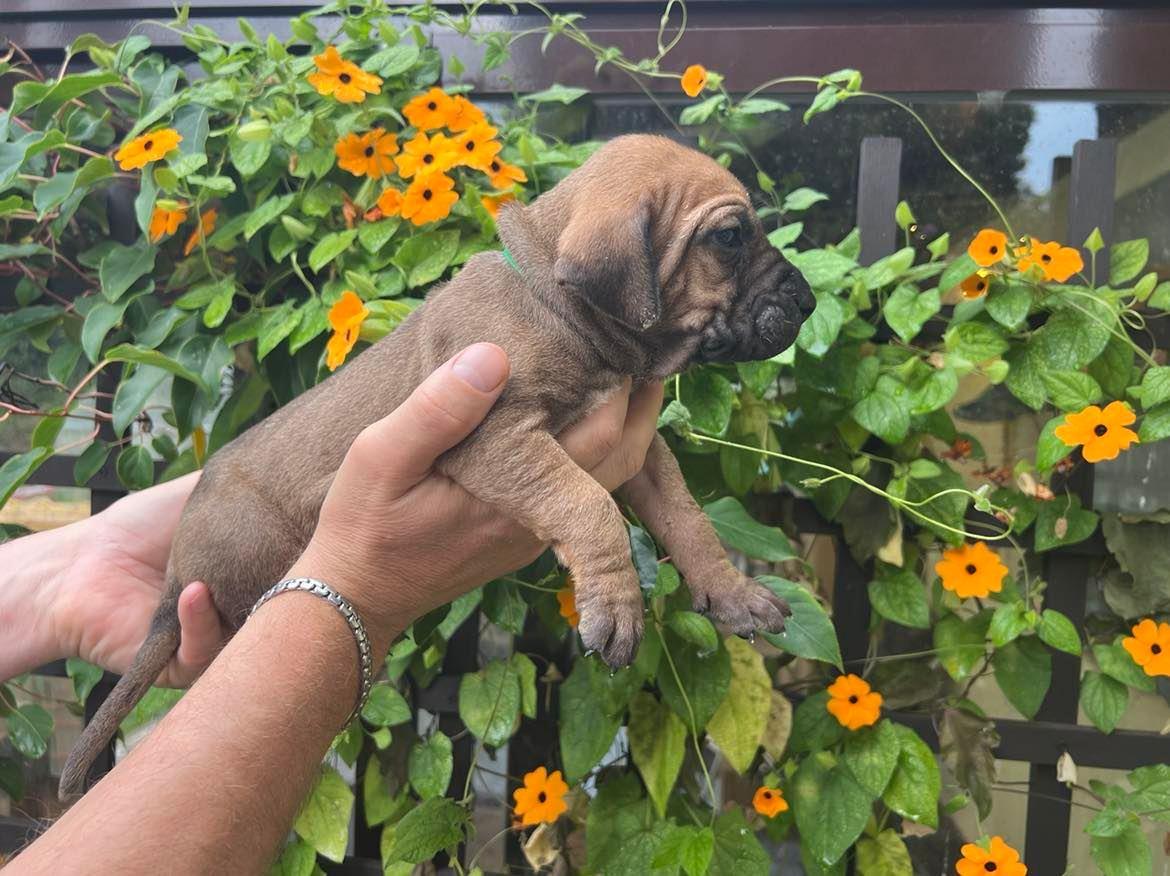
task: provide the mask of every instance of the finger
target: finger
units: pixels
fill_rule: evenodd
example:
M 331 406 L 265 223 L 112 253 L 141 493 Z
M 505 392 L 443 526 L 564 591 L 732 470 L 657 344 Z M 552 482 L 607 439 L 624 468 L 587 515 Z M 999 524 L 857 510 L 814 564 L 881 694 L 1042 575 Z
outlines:
M 663 396 L 662 382 L 655 381 L 639 386 L 631 396 L 619 443 L 607 457 L 590 470 L 590 474 L 609 491 L 616 489 L 642 470 L 648 448 L 656 432 L 657 422 Z
M 220 617 L 207 586 L 201 582 L 192 582 L 181 592 L 178 604 L 178 614 L 181 631 L 181 640 L 177 655 L 177 662 L 182 675 L 180 680 L 190 683 L 212 661 L 222 645 L 225 636 Z
M 363 480 L 376 477 L 380 490 L 388 490 L 391 496 L 400 496 L 428 475 L 437 458 L 471 433 L 487 414 L 502 391 L 509 372 L 507 354 L 495 344 L 478 343 L 470 346 L 437 369 L 391 414 L 363 430 L 355 441 L 339 474 L 339 479 L 351 472 Z
M 610 455 L 620 442 L 627 415 L 631 381 L 627 376 L 619 389 L 598 408 L 590 413 L 582 420 L 562 432 L 558 439 L 569 456 L 583 469 L 588 471 L 597 466 Z

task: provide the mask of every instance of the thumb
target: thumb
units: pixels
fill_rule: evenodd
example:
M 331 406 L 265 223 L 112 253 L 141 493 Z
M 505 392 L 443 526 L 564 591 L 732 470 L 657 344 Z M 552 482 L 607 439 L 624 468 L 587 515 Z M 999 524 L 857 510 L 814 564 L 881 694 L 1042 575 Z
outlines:
M 391 414 L 367 427 L 356 439 L 342 467 L 342 473 L 352 465 L 357 468 L 357 476 L 365 480 L 374 474 L 381 488 L 397 498 L 428 475 L 437 457 L 467 437 L 485 417 L 503 390 L 510 369 L 507 355 L 500 347 L 489 343 L 478 343 L 468 347 L 438 368 Z

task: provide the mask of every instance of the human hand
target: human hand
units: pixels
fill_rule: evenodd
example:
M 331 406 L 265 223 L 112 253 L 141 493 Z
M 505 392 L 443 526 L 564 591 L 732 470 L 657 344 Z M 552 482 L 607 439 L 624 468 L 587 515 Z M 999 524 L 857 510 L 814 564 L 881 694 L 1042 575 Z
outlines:
M 467 436 L 485 416 L 504 388 L 509 368 L 505 353 L 493 344 L 474 344 L 440 367 L 394 412 L 365 429 L 352 444 L 322 506 L 317 527 L 308 547 L 288 575 L 320 578 L 353 601 L 380 649 L 417 617 L 481 584 L 530 563 L 545 547 L 514 521 L 470 495 L 456 483 L 431 471 L 436 458 Z M 640 471 L 655 430 L 662 397 L 661 383 L 647 384 L 631 394 L 629 381 L 607 403 L 558 437 L 570 457 L 608 490 L 615 489 Z
M 58 531 L 43 534 L 70 538 L 74 562 L 67 564 L 46 593 L 60 655 L 76 656 L 116 673 L 123 673 L 131 663 L 146 634 L 161 597 L 170 547 L 182 509 L 200 474 L 195 473 L 126 496 L 101 513 Z M 177 605 L 181 629 L 181 645 L 157 681 L 162 686 L 184 687 L 192 683 L 217 654 L 226 636 L 207 586 L 196 581 L 185 588 Z

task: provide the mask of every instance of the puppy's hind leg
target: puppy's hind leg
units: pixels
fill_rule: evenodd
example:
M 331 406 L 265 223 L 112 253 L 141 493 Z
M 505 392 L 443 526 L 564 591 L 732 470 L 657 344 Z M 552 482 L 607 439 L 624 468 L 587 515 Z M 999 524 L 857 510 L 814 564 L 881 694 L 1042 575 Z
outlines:
M 656 435 L 649 449 L 643 470 L 618 491 L 620 497 L 629 503 L 666 551 L 687 582 L 696 610 L 707 613 L 740 635 L 748 636 L 757 631 L 780 632 L 790 611 L 786 602 L 743 574 L 730 563 L 714 529 L 687 489 L 676 459 L 661 435 Z
M 643 604 L 638 578 L 633 566 L 626 526 L 620 510 L 606 490 L 575 464 L 551 435 L 542 431 L 515 432 L 506 428 L 491 429 L 483 428 L 441 460 L 438 468 L 482 501 L 499 509 L 552 546 L 558 557 L 572 572 L 580 621 L 578 631 L 586 648 L 598 652 L 611 667 L 624 666 L 632 661 L 643 633 Z

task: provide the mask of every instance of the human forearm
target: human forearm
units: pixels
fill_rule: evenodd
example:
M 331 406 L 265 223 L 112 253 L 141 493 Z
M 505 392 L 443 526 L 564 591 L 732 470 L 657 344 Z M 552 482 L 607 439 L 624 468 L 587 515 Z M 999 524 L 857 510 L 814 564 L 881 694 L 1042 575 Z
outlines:
M 93 789 L 18 860 L 32 872 L 81 872 L 96 860 L 108 872 L 155 872 L 158 859 L 170 861 L 172 872 L 262 872 L 270 862 L 316 775 L 319 762 L 352 707 L 358 688 L 355 641 L 338 612 L 322 600 L 307 594 L 289 593 L 272 600 L 242 628 L 188 694 L 133 753 Z
M 57 620 L 56 606 L 60 580 L 76 557 L 79 533 L 84 524 L 73 524 L 59 529 L 20 537 L 0 546 L 0 673 L 0 680 L 10 678 L 66 655 L 61 651 L 60 638 L 55 627 Z

